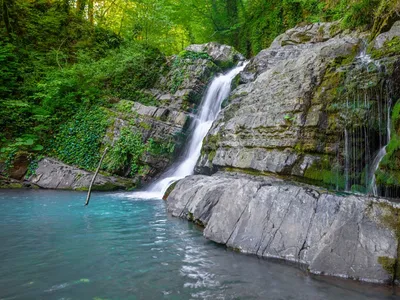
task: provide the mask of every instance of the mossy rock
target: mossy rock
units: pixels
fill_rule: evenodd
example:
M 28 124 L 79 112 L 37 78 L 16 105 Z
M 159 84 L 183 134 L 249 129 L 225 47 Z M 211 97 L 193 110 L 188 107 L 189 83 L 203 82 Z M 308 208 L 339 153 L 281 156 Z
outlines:
M 330 156 L 325 156 L 319 161 L 314 162 L 312 165 L 307 168 L 304 174 L 304 178 L 312 180 L 312 183 L 316 184 L 318 181 L 320 185 L 326 186 L 324 187 L 342 190 L 345 188 L 345 179 L 341 171 L 339 166 L 332 167 L 332 160 Z
M 376 59 L 380 59 L 380 58 L 392 56 L 396 55 L 400 55 L 400 37 L 397 37 L 397 36 L 392 39 L 388 41 L 385 42 L 382 48 L 378 49 L 369 49 L 372 58 Z

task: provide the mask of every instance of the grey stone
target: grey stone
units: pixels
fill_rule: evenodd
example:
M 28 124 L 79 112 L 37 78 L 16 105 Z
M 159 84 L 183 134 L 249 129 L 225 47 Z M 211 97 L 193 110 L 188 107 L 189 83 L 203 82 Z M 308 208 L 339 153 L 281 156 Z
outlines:
M 132 108 L 132 111 L 137 113 L 140 115 L 149 116 L 153 116 L 156 112 L 158 108 L 153 106 L 147 106 L 142 104 L 138 102 L 135 102 Z
M 374 282 L 389 282 L 391 277 L 378 262 L 379 257 L 397 258 L 397 239 L 393 229 L 387 228 L 383 223 L 384 207 L 393 207 L 399 209 L 399 205 L 378 199 L 352 195 L 348 196 L 333 195 L 326 191 L 311 186 L 294 184 L 270 177 L 255 177 L 230 173 L 218 173 L 211 177 L 199 175 L 186 177 L 178 183 L 167 199 L 168 210 L 174 216 L 190 219 L 205 226 L 204 236 L 209 239 L 239 250 L 245 253 L 255 254 L 259 256 L 282 259 L 307 265 L 311 273 L 323 274 Z
M 42 188 L 49 189 L 83 190 L 87 190 L 93 177 L 93 173 L 76 168 L 77 167 L 70 166 L 51 158 L 44 158 L 38 162 L 38 167 L 33 175 L 29 179 L 30 182 Z M 127 189 L 133 186 L 136 183 L 131 180 L 114 176 L 105 176 L 98 174 L 93 186 L 93 190 L 108 190 Z
M 223 45 L 215 42 L 211 42 L 206 44 L 199 44 L 191 45 L 186 48 L 187 51 L 198 52 L 202 52 L 206 53 L 211 56 L 214 61 L 219 62 L 236 62 L 245 59 L 244 56 L 237 51 L 232 47 L 227 45 Z

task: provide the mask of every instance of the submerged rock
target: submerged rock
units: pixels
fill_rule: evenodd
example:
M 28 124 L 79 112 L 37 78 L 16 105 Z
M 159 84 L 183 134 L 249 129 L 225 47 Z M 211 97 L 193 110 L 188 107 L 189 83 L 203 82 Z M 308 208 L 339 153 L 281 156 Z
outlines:
M 312 186 L 295 184 L 271 177 L 256 177 L 231 173 L 218 173 L 211 177 L 198 175 L 185 178 L 178 183 L 167 199 L 168 210 L 174 216 L 186 218 L 204 226 L 204 236 L 209 239 L 239 250 L 245 253 L 255 254 L 259 256 L 282 259 L 306 265 L 311 273 L 330 275 L 372 282 L 392 282 L 394 273 L 383 262 L 398 259 L 397 252 L 398 239 L 396 235 L 396 228 L 391 227 L 386 221 L 400 206 L 383 200 L 353 195 L 336 195 Z

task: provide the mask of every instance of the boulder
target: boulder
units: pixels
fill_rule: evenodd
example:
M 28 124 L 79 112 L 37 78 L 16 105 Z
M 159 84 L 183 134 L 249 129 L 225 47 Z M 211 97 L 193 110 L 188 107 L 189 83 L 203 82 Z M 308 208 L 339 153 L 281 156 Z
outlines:
M 218 64 L 234 63 L 245 59 L 244 56 L 232 47 L 227 45 L 223 45 L 215 42 L 211 42 L 206 44 L 196 44 L 188 46 L 185 50 L 188 51 L 200 53 L 206 53 Z
M 50 189 L 73 190 L 87 190 L 93 177 L 93 173 L 70 166 L 51 158 L 44 158 L 38 162 L 38 166 L 34 175 L 31 175 L 28 180 L 41 188 Z M 110 190 L 128 189 L 135 186 L 135 182 L 131 180 L 114 176 L 106 176 L 98 174 L 92 188 L 93 190 L 112 191 Z
M 399 229 L 388 220 L 397 220 L 396 215 L 399 211 L 400 205 L 391 203 L 385 200 L 354 195 L 336 195 L 312 186 L 296 184 L 271 177 L 257 177 L 233 173 L 218 173 L 210 177 L 198 175 L 187 177 L 179 182 L 167 198 L 168 211 L 174 216 L 188 219 L 204 226 L 204 237 L 245 253 L 254 254 L 261 257 L 282 259 L 306 265 L 312 274 L 322 274 L 373 282 L 387 283 L 392 281 L 393 272 L 385 262 L 393 262 L 398 258 L 397 253 L 398 239 L 396 233 Z

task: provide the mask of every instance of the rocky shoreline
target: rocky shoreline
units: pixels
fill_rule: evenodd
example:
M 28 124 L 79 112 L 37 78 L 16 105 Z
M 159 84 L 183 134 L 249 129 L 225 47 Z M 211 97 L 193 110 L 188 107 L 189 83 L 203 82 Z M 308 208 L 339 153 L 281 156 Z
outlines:
M 242 174 L 220 172 L 212 176 L 194 175 L 181 180 L 167 198 L 168 211 L 175 217 L 185 218 L 204 227 L 204 234 L 206 238 L 244 253 L 254 254 L 260 257 L 280 259 L 305 265 L 311 274 L 328 275 L 376 283 L 392 283 L 398 280 L 397 270 L 399 225 L 397 215 L 400 211 L 400 205 L 381 199 L 358 195 L 337 195 L 317 187 L 285 181 L 272 177 L 251 176 Z

